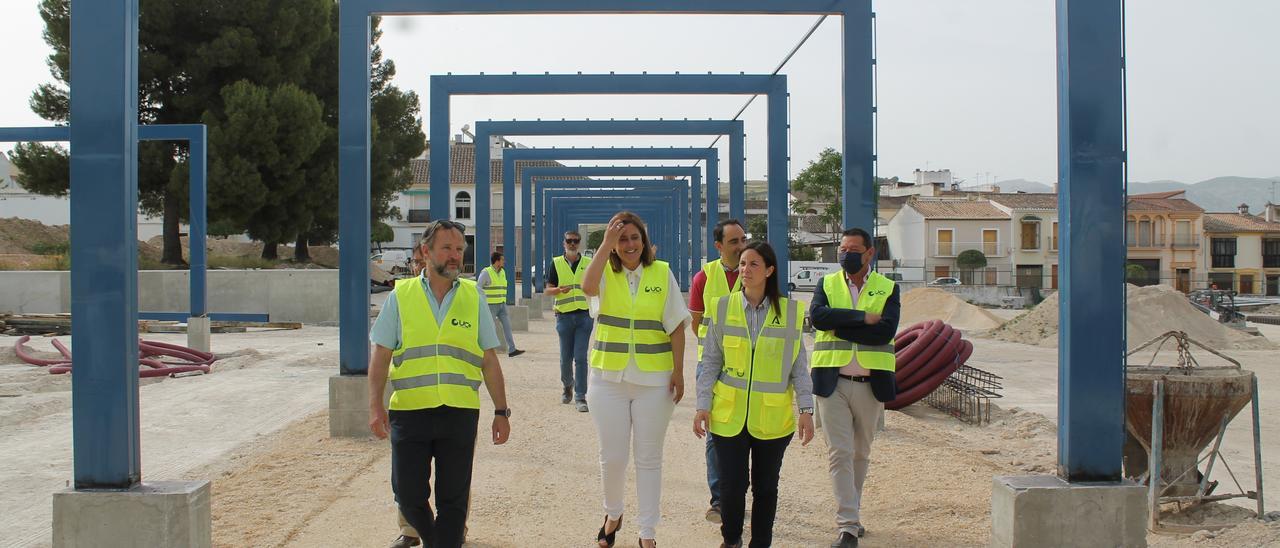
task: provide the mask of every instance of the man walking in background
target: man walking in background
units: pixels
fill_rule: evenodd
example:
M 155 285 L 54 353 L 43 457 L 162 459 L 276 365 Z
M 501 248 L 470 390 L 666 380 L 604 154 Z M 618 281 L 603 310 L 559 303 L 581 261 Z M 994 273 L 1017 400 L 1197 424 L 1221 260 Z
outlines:
M 509 357 L 517 357 L 525 352 L 516 348 L 506 303 L 507 297 L 507 278 L 504 266 L 504 255 L 500 252 L 495 252 L 491 254 L 490 266 L 483 269 L 477 280 L 477 285 L 484 293 L 490 310 L 496 321 L 501 323 L 508 345 Z
M 545 290 L 546 295 L 555 297 L 554 311 L 560 346 L 561 381 L 563 386 L 562 403 L 567 404 L 573 402 L 579 412 L 589 412 L 586 400 L 589 339 L 593 328 L 593 321 L 589 315 L 587 298 L 581 289 L 582 278 L 591 262 L 578 252 L 582 236 L 576 231 L 564 232 L 563 255 L 554 257 L 547 271 L 548 275 Z

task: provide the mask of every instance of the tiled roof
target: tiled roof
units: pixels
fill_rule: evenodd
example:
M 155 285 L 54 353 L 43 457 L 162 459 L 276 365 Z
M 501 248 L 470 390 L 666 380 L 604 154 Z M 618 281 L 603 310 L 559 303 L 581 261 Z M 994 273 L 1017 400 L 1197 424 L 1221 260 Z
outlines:
M 1013 209 L 1048 210 L 1057 210 L 1057 195 L 1052 193 L 1000 193 L 986 195 L 987 199 Z
M 1170 191 L 1166 192 L 1132 195 L 1128 197 L 1127 208 L 1130 212 L 1138 211 L 1151 212 L 1204 212 L 1203 208 L 1186 199 L 1184 191 Z
M 889 210 L 899 210 L 908 200 L 909 196 L 882 196 L 877 196 L 877 201 L 878 209 Z
M 945 200 L 921 198 L 916 198 L 907 202 L 907 205 L 918 211 L 926 218 L 935 219 L 1009 219 L 1010 216 L 992 205 L 988 200 Z
M 1204 213 L 1204 228 L 1205 232 L 1225 233 L 1230 232 L 1257 232 L 1280 233 L 1280 222 L 1267 222 L 1264 218 L 1254 215 L 1234 213 Z
M 473 143 L 453 143 L 449 146 L 450 154 L 450 179 L 453 184 L 474 184 L 475 172 L 475 151 Z M 430 181 L 430 160 L 423 158 L 411 160 L 410 167 L 412 171 L 414 185 L 428 185 Z M 497 186 L 502 185 L 503 169 L 503 160 L 490 159 L 490 184 Z M 522 167 L 565 167 L 560 162 L 543 160 L 516 160 L 517 173 Z

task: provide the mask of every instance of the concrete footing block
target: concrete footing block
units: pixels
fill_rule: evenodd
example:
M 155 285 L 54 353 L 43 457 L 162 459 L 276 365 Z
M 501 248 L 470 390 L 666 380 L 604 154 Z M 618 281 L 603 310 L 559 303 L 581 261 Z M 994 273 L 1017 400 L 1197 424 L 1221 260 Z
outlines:
M 554 308 L 555 296 L 544 294 L 540 294 L 541 299 L 541 305 L 544 311 L 553 311 Z
M 329 378 L 329 426 L 330 436 L 334 438 L 361 438 L 371 436 L 369 428 L 369 417 L 368 380 L 366 375 L 334 375 Z
M 528 316 L 530 320 L 538 319 L 539 320 L 544 319 L 544 312 L 541 301 L 542 301 L 541 295 L 535 295 L 528 299 L 524 299 L 521 304 L 527 308 L 528 312 Z
M 187 319 L 187 347 L 204 352 L 210 352 L 211 338 L 211 323 L 209 317 L 192 317 Z
M 507 308 L 512 330 L 514 332 L 529 332 L 529 311 L 527 306 L 523 305 L 512 305 Z
M 1068 483 L 1058 476 L 998 476 L 993 478 L 991 547 L 995 548 L 1041 546 L 1072 547 L 1123 546 L 1127 548 L 1146 546 L 1146 523 L 1147 519 L 1146 490 L 1143 486 L 1127 481 L 1116 483 Z
M 52 538 L 54 548 L 67 548 L 117 546 L 175 546 L 201 548 L 212 547 L 211 494 L 210 481 L 162 481 L 144 483 L 124 491 L 76 491 L 70 489 L 53 494 Z

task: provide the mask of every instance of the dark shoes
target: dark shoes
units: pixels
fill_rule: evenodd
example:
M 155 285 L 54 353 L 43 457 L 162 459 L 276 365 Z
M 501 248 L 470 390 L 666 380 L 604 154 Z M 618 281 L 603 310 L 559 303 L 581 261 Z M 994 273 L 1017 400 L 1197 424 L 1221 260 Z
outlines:
M 525 351 L 523 350 L 513 350 L 507 355 L 510 357 L 516 357 L 525 353 Z
M 572 387 L 565 387 L 563 390 L 561 402 L 563 404 L 568 404 L 572 402 Z
M 409 548 L 421 545 L 420 538 L 401 535 L 390 545 L 390 548 Z
M 604 521 L 598 533 L 597 541 L 600 548 L 612 548 L 615 543 L 617 531 L 622 527 L 622 516 L 619 517 L 618 522 L 613 531 L 606 533 L 606 528 L 609 521 L 607 514 Z
M 710 522 L 718 524 L 722 522 L 721 509 L 720 505 L 717 503 L 713 503 L 706 512 L 705 519 Z
M 720 544 L 720 548 L 742 548 L 743 544 L 740 539 L 737 543 L 730 544 L 723 542 Z
M 858 538 L 854 535 L 847 532 L 841 532 L 835 542 L 831 543 L 831 548 L 857 548 L 858 544 Z

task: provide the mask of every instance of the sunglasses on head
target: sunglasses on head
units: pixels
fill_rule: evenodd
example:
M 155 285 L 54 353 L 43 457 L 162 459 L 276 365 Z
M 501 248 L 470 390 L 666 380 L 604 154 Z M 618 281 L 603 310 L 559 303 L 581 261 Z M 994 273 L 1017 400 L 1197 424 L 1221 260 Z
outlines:
M 581 241 L 580 238 L 565 238 L 565 243 L 573 244 L 577 244 Z

